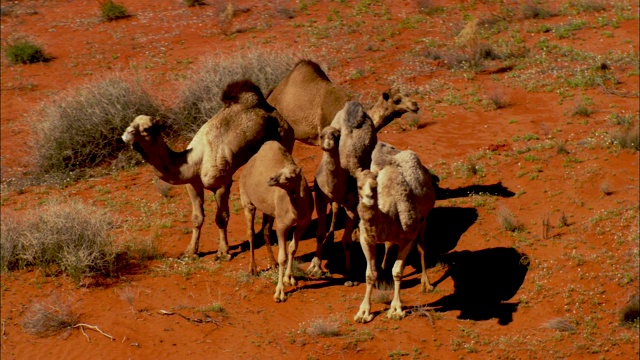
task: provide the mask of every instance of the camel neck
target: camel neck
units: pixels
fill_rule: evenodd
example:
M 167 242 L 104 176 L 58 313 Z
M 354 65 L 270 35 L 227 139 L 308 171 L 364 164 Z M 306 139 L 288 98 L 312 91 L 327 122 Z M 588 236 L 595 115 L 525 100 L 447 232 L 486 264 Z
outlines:
M 191 150 L 189 149 L 183 151 L 177 152 L 171 149 L 162 138 L 158 138 L 149 146 L 140 146 L 135 149 L 142 155 L 144 160 L 152 166 L 156 172 L 156 174 L 161 180 L 175 185 L 189 183 L 189 181 L 196 173 L 193 168 L 188 162 L 188 155 Z

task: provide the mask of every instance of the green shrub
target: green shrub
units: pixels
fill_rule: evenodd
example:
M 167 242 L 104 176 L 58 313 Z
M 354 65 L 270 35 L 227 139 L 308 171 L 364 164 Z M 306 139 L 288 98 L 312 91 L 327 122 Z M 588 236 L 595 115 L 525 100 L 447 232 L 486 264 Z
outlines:
M 159 106 L 143 88 L 140 79 L 127 79 L 124 74 L 110 76 L 100 81 L 75 88 L 58 96 L 43 104 L 35 111 L 27 116 L 34 132 L 31 147 L 36 168 L 44 174 L 62 174 L 77 170 L 95 167 L 102 164 L 107 160 L 115 159 L 124 146 L 119 140 L 125 129 L 137 115 L 159 116 L 161 112 Z
M 104 20 L 108 21 L 112 21 L 120 19 L 129 17 L 130 16 L 127 10 L 123 5 L 116 3 L 112 0 L 107 0 L 100 3 L 100 8 L 101 14 Z
M 206 4 L 204 0 L 184 0 L 184 2 L 188 7 L 201 6 Z
M 2 216 L 0 247 L 2 254 L 1 270 L 5 272 L 32 266 L 40 268 L 47 276 L 61 272 L 69 276 L 78 283 L 86 276 L 100 274 L 110 276 L 115 272 L 116 254 L 110 234 L 114 224 L 110 215 L 100 209 L 72 201 L 53 201 L 53 202 L 33 211 L 26 216 L 19 216 L 9 213 Z
M 259 86 L 266 97 L 267 92 L 278 84 L 288 73 L 294 65 L 294 60 L 291 56 L 277 52 L 268 53 L 254 50 L 242 52 L 235 55 L 205 58 L 201 65 L 193 71 L 185 82 L 177 103 L 170 114 L 172 128 L 176 130 L 179 136 L 191 138 L 202 125 L 222 108 L 222 104 L 219 98 L 221 93 L 230 82 L 245 79 L 251 80 Z
M 9 41 L 7 45 L 5 45 L 5 55 L 12 64 L 27 64 L 41 62 L 47 62 L 52 58 L 44 53 L 42 47 L 25 38 L 18 38 Z

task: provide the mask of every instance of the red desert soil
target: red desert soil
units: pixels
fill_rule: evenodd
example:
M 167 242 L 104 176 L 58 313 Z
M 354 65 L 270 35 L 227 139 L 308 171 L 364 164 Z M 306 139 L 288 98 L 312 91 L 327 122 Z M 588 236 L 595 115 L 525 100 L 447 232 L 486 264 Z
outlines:
M 124 223 L 115 234 L 116 241 L 154 238 L 163 253 L 163 259 L 143 263 L 142 267 L 115 279 L 77 286 L 65 276 L 45 277 L 37 269 L 1 274 L 1 359 L 139 358 L 293 359 L 376 358 L 638 358 L 638 328 L 620 326 L 619 314 L 631 295 L 638 293 L 638 152 L 610 145 L 606 139 L 618 128 L 610 120 L 610 114 L 638 114 L 638 67 L 609 63 L 619 83 L 613 91 L 605 87 L 571 88 L 572 97 L 563 100 L 559 91 L 545 91 L 543 86 L 527 91 L 525 84 L 540 80 L 538 74 L 516 77 L 525 70 L 492 72 L 504 64 L 488 60 L 483 72 L 451 71 L 443 60 L 433 61 L 413 50 L 425 51 L 425 38 L 451 44 L 468 17 L 485 18 L 509 8 L 517 12 L 524 2 L 459 1 L 279 1 L 274 5 L 256 1 L 231 1 L 237 12 L 229 23 L 218 19 L 227 2 L 209 0 L 205 6 L 189 8 L 180 0 L 120 1 L 133 16 L 113 22 L 100 21 L 97 1 L 45 0 L 37 1 L 2 1 L 2 42 L 19 33 L 38 41 L 55 59 L 47 63 L 13 66 L 3 57 L 1 116 L 2 215 L 33 210 L 48 199 L 66 195 L 109 210 Z M 418 153 L 424 164 L 439 176 L 443 191 L 430 217 L 429 240 L 439 256 L 434 255 L 429 274 L 433 283 L 448 272 L 453 275 L 438 283 L 435 292 L 420 294 L 418 276 L 411 265 L 406 266 L 402 297 L 409 316 L 400 321 L 386 319 L 387 303 L 374 302 L 375 319 L 364 325 L 352 321 L 364 295 L 362 253 L 354 249 L 359 286 L 347 287 L 339 271 L 324 279 L 299 278 L 299 285 L 287 289 L 288 299 L 283 304 L 272 301 L 275 286 L 267 276 L 249 277 L 243 211 L 232 213 L 228 235 L 234 256 L 230 262 L 216 263 L 217 235 L 209 196 L 198 262 L 177 260 L 190 240 L 190 204 L 185 190 L 174 186 L 166 199 L 153 185 L 154 174 L 147 165 L 105 177 L 83 180 L 65 188 L 38 186 L 16 189 L 8 186 L 31 168 L 25 144 L 31 135 L 24 116 L 51 96 L 118 71 L 132 71 L 147 77 L 154 95 L 170 103 L 182 80 L 204 57 L 229 54 L 242 49 L 263 49 L 311 58 L 324 65 L 331 79 L 370 102 L 374 95 L 397 82 L 417 91 L 421 112 L 389 124 L 379 135 L 381 140 Z M 620 19 L 615 26 L 599 26 L 598 19 L 615 19 L 620 8 L 605 1 L 607 10 L 529 20 L 517 19 L 510 25 L 532 49 L 544 35 L 552 43 L 605 57 L 610 50 L 638 57 L 638 3 L 629 2 L 627 11 L 636 17 Z M 79 329 L 43 339 L 25 333 L 21 326 L 29 306 L 55 293 L 70 300 L 82 323 L 97 326 L 114 340 L 87 328 L 90 343 Z M 321 156 L 320 149 L 297 143 L 293 154 L 310 182 Z M 588 24 L 563 40 L 553 34 L 527 31 L 542 24 L 553 26 L 583 19 Z M 509 233 L 498 222 L 499 213 L 508 209 L 524 224 L 525 231 Z M 311 235 L 302 241 L 297 254 L 302 270 L 307 268 L 316 244 Z M 480 105 L 494 91 L 509 99 L 509 106 L 493 111 Z M 577 102 L 585 96 L 592 100 L 590 117 L 571 116 Z M 561 332 L 544 325 L 555 319 L 566 319 L 576 327 L 574 332 Z M 314 333 L 319 324 L 336 325 L 338 332 L 329 336 Z M 160 314 L 160 310 L 172 311 L 193 319 L 213 319 L 200 324 L 178 316 Z M 441 12 L 419 14 L 418 4 L 430 4 Z M 263 246 L 256 251 L 259 266 L 266 267 L 266 252 Z M 543 238 L 543 220 L 549 217 L 550 235 Z M 567 154 L 558 153 L 556 144 L 566 142 Z M 237 202 L 238 190 L 236 183 L 231 190 Z M 558 226 L 563 213 L 569 224 Z M 332 27 L 339 15 L 345 23 Z M 559 8 L 566 3 L 545 2 Z

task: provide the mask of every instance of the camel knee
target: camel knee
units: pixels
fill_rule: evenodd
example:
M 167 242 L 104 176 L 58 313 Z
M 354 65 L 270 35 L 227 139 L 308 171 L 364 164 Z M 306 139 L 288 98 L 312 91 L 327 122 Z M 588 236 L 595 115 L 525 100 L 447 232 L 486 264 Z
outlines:
M 192 223 L 194 228 L 201 228 L 203 224 L 204 220 L 204 216 L 201 214 L 197 213 L 193 213 L 192 216 Z

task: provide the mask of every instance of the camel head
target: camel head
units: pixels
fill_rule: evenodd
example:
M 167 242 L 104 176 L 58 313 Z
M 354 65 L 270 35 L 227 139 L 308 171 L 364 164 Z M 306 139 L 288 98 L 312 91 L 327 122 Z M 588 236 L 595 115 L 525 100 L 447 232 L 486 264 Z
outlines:
M 358 189 L 358 194 L 360 199 L 360 203 L 369 207 L 373 206 L 376 202 L 377 192 L 377 173 L 369 170 L 358 170 L 356 174 L 357 185 Z
M 330 151 L 336 148 L 337 145 L 339 144 L 340 132 L 336 127 L 328 126 L 323 129 L 320 135 L 321 147 L 323 151 Z
M 269 178 L 268 183 L 267 181 L 268 186 L 274 186 L 279 187 L 285 190 L 290 193 L 300 189 L 300 183 L 302 180 L 302 169 L 294 164 L 290 164 L 281 169 Z
M 122 136 L 122 140 L 127 144 L 134 146 L 141 141 L 145 141 L 148 142 L 153 140 L 161 133 L 161 125 L 156 123 L 150 116 L 142 115 L 136 117 L 126 130 Z
M 410 99 L 408 94 L 404 93 L 399 90 L 394 88 L 391 88 L 384 92 L 383 92 L 379 101 L 383 103 L 386 108 L 386 113 L 392 114 L 396 114 L 399 116 L 407 112 L 416 113 L 419 111 L 419 107 L 416 101 Z

